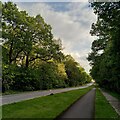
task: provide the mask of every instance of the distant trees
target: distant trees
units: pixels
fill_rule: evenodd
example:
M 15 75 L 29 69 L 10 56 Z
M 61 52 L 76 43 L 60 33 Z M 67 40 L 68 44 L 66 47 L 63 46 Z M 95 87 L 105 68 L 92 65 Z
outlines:
M 62 46 L 61 41 L 60 39 L 56 40 L 53 35 L 51 31 L 52 29 L 50 25 L 48 25 L 40 15 L 38 15 L 34 17 L 29 16 L 27 12 L 25 11 L 19 11 L 16 5 L 11 2 L 7 2 L 7 3 L 2 4 L 2 38 L 4 39 L 4 43 L 2 45 L 2 52 L 3 56 L 2 69 L 3 73 L 2 82 L 2 86 L 3 92 L 7 91 L 8 90 L 19 90 L 23 91 L 28 90 L 34 90 L 47 89 L 64 87 L 75 86 L 86 83 L 86 82 L 90 82 L 91 78 L 86 74 L 85 73 L 84 69 L 79 66 L 72 57 L 68 56 L 65 56 L 62 51 Z
M 76 86 L 81 85 L 85 83 L 90 82 L 92 78 L 90 78 L 90 75 L 87 79 L 87 74 L 85 74 L 84 69 L 78 64 L 80 63 L 78 63 L 74 60 L 72 56 L 68 55 L 65 57 L 65 61 L 64 61 L 66 73 L 68 77 L 68 82 L 69 86 Z
M 92 76 L 100 86 L 113 90 L 114 90 L 120 93 L 120 21 L 120 2 L 108 2 L 104 3 L 103 2 L 99 3 L 92 3 L 93 11 L 94 9 L 95 14 L 97 14 L 98 18 L 97 22 L 92 24 L 92 28 L 90 32 L 91 34 L 98 37 L 92 44 L 92 52 L 89 54 L 88 59 L 89 60 L 91 65 L 92 65 L 91 74 Z

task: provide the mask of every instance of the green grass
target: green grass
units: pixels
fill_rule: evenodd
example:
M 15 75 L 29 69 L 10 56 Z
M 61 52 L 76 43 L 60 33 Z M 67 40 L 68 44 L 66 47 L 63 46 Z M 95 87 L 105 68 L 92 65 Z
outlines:
M 119 101 L 120 99 L 120 94 L 113 91 L 108 90 L 104 89 L 104 90 L 114 97 L 118 99 Z
M 2 107 L 0 105 L 0 120 L 2 119 Z
M 95 118 L 114 118 L 118 120 L 119 115 L 118 117 L 118 115 L 109 103 L 103 95 L 99 89 L 96 89 L 96 94 L 95 109 Z
M 43 97 L 37 98 L 31 100 L 27 100 L 22 102 L 15 103 L 7 105 L 3 105 L 3 118 L 54 118 L 56 117 L 62 112 L 66 109 L 74 102 L 79 98 L 89 91 L 94 86 L 92 86 L 87 88 L 76 90 L 70 91 L 68 92 L 60 93 Z

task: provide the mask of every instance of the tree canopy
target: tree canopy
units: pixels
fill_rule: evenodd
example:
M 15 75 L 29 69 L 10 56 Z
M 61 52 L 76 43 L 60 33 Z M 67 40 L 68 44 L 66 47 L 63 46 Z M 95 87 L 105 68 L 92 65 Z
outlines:
M 93 77 L 100 86 L 116 91 L 120 93 L 120 21 L 120 2 L 105 2 L 107 3 L 102 2 L 98 2 L 96 3 L 92 3 L 91 5 L 93 8 L 94 12 L 98 17 L 97 22 L 92 24 L 92 27 L 90 32 L 92 36 L 97 36 L 97 39 L 93 41 L 92 46 L 92 52 L 89 54 L 88 59 L 89 60 L 92 67 L 91 72 L 92 77 Z
M 84 70 L 72 57 L 68 55 L 66 57 L 62 51 L 62 44 L 60 39 L 55 39 L 53 33 L 51 32 L 52 28 L 50 25 L 45 22 L 41 15 L 36 15 L 35 17 L 31 16 L 25 11 L 20 11 L 17 6 L 17 5 L 11 2 L 5 2 L 2 6 L 2 39 L 4 39 L 4 41 L 2 45 L 2 53 L 3 57 L 2 68 L 3 73 L 2 84 L 3 92 L 7 91 L 8 90 L 20 90 L 18 91 L 34 90 L 47 89 L 73 86 L 77 86 L 91 81 L 92 78 L 87 74 Z

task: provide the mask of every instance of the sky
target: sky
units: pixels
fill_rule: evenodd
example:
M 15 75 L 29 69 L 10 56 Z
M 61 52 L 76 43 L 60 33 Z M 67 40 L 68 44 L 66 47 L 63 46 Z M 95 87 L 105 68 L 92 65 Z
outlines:
M 95 41 L 95 37 L 91 36 L 89 32 L 90 32 L 91 27 L 92 23 L 96 22 L 96 16 L 93 11 L 92 8 L 88 7 L 91 5 L 87 2 L 16 2 L 17 5 L 20 10 L 26 10 L 31 16 L 35 16 L 39 14 L 44 18 L 45 22 L 51 25 L 52 27 L 52 32 L 55 38 L 60 38 L 62 41 L 63 49 L 64 47 L 63 51 L 66 55 L 68 54 L 72 55 L 75 60 L 87 71 L 85 72 L 89 72 L 90 67 L 89 63 L 86 58 L 87 58 L 88 54 L 91 50 L 91 46 L 94 39 Z

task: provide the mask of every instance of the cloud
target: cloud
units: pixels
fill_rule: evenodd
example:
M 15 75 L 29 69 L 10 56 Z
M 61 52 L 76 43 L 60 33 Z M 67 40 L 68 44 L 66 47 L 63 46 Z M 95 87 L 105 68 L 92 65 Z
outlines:
M 6 2 L 10 1 L 15 2 L 88 2 L 88 0 L 59 0 L 61 1 L 57 0 L 1 0 L 2 2 Z
M 96 17 L 93 12 L 91 8 L 87 7 L 90 5 L 86 2 L 80 2 L 76 3 L 34 3 L 17 3 L 18 5 L 20 10 L 25 10 L 32 16 L 39 14 L 44 18 L 47 23 L 51 25 L 53 29 L 52 31 L 55 37 L 55 38 L 59 38 L 62 40 L 63 46 L 65 49 L 62 51 L 66 54 L 70 54 L 79 62 L 82 67 L 84 67 L 87 72 L 89 71 L 90 67 L 86 58 L 90 50 L 91 44 L 94 39 L 95 38 L 91 37 L 89 33 L 90 29 L 92 23 L 96 21 Z M 63 10 L 62 8 L 63 5 Z

